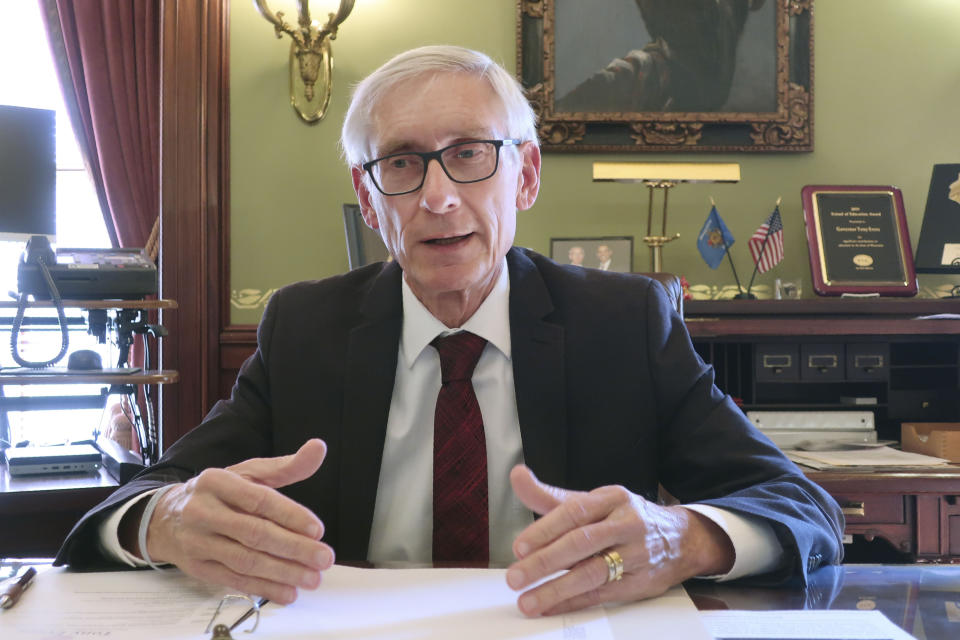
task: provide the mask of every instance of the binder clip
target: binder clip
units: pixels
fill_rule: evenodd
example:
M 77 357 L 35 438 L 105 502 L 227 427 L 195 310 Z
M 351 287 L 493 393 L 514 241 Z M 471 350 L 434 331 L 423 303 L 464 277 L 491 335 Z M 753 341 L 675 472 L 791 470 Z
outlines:
M 252 627 L 243 631 L 246 633 L 253 633 L 256 629 L 259 623 L 260 615 L 260 606 L 266 600 L 258 601 L 247 595 L 231 594 L 225 596 L 221 599 L 206 628 L 204 633 L 211 633 L 212 628 L 212 640 L 233 640 L 231 632 L 250 617 L 255 615 Z M 248 602 L 250 607 L 238 620 L 231 625 L 221 623 L 214 625 L 217 618 L 225 603 L 231 600 L 242 600 Z

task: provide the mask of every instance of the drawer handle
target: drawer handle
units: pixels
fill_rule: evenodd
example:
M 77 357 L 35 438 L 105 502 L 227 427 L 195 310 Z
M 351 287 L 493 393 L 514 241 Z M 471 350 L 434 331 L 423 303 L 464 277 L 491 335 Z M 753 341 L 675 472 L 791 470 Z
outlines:
M 841 506 L 842 513 L 846 516 L 858 516 L 862 517 L 865 516 L 865 506 L 864 502 L 848 502 Z
M 872 369 L 881 369 L 884 365 L 884 360 L 882 355 L 855 355 L 854 360 L 854 364 L 855 368 Z
M 792 359 L 789 354 L 778 354 L 774 355 L 768 354 L 764 354 L 762 360 L 762 366 L 765 368 L 771 368 L 778 369 L 791 367 Z
M 808 368 L 824 370 L 833 368 L 837 368 L 839 363 L 837 355 L 831 354 L 823 354 L 819 355 L 812 355 L 808 356 Z

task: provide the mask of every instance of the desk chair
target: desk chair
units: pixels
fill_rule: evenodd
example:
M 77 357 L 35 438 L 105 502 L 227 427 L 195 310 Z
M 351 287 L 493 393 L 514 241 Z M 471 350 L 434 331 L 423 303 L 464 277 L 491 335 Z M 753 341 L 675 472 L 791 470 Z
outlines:
M 659 272 L 653 272 L 649 273 L 642 273 L 640 274 L 651 278 L 659 282 L 664 288 L 672 301 L 681 317 L 683 317 L 683 311 L 684 291 L 679 277 L 671 273 Z

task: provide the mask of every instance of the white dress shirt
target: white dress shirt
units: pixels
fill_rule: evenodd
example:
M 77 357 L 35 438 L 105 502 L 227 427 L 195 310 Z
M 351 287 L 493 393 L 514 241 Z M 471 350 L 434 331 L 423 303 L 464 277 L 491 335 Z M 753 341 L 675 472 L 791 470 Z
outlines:
M 533 521 L 533 513 L 515 497 L 508 479 L 510 468 L 523 462 L 522 448 L 512 366 L 509 315 L 510 285 L 506 260 L 495 287 L 463 328 L 450 329 L 429 313 L 404 280 L 402 284 L 403 324 L 367 560 L 382 565 L 398 562 L 430 563 L 432 554 L 433 430 L 435 403 L 441 384 L 439 356 L 430 343 L 435 337 L 466 329 L 488 341 L 471 378 L 483 419 L 487 453 L 491 565 L 507 565 L 515 559 L 511 549 L 514 538 Z M 728 580 L 774 569 L 783 551 L 769 524 L 758 518 L 707 505 L 692 504 L 684 506 L 708 517 L 725 531 L 733 543 L 736 556 L 732 570 L 718 579 Z M 139 499 L 146 499 L 150 492 L 133 498 L 115 511 L 101 526 L 101 542 L 108 555 L 133 566 L 145 566 L 144 562 L 121 548 L 116 530 L 124 512 Z

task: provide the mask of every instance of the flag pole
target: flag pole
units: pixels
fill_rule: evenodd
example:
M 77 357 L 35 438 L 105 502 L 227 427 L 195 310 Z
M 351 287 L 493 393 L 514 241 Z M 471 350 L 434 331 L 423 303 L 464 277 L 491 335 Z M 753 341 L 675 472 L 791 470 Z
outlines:
M 763 256 L 771 234 L 771 229 L 769 225 L 759 252 L 761 258 Z M 750 297 L 753 282 L 758 271 L 759 263 L 759 259 L 755 264 L 754 270 L 747 288 L 747 296 Z M 779 205 L 782 199 L 779 196 L 775 206 L 775 211 L 779 209 Z
M 731 267 L 739 293 L 738 295 L 743 295 L 743 289 L 734 265 L 725 236 L 721 228 L 721 237 L 727 258 Z M 714 198 L 711 195 L 710 202 L 712 207 L 716 207 Z

